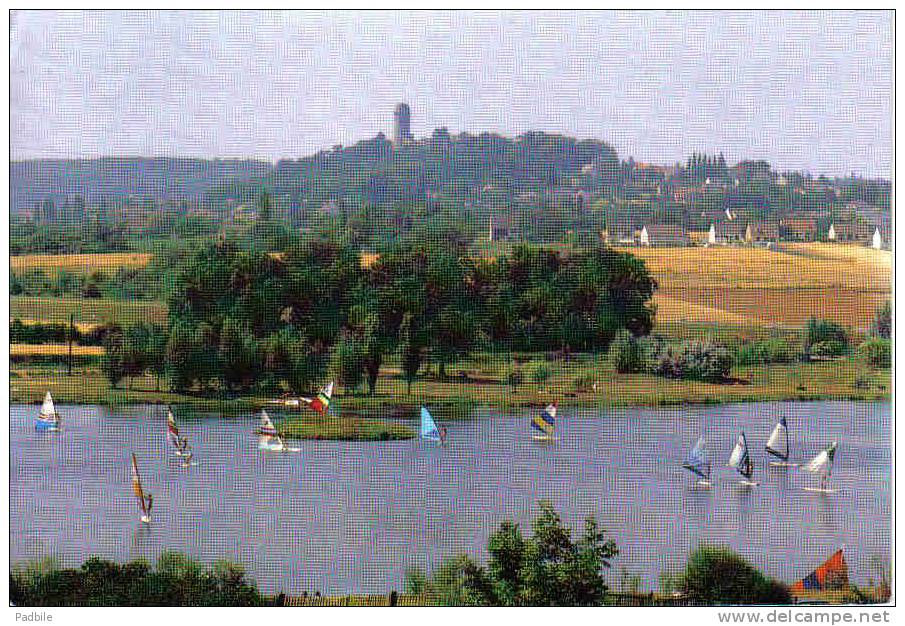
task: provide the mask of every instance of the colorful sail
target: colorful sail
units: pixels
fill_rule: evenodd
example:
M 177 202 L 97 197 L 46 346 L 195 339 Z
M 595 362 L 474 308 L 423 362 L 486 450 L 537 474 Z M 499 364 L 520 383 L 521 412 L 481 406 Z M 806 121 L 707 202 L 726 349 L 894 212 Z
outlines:
M 324 414 L 328 411 L 333 391 L 334 384 L 332 381 L 322 389 L 312 401 L 311 399 L 309 406 L 316 412 Z
M 430 412 L 423 405 L 421 408 L 421 438 L 427 440 L 438 442 L 442 441 L 441 433 Z
M 142 521 L 149 521 L 153 498 L 151 494 L 144 491 L 139 471 L 135 454 L 133 452 L 132 457 L 132 485 L 134 494 L 139 502 L 142 515 Z
M 800 593 L 806 591 L 844 590 L 849 587 L 848 568 L 841 547 L 829 559 L 803 579 L 795 583 L 790 590 L 794 593 Z
M 709 481 L 711 474 L 711 463 L 707 460 L 706 449 L 706 442 L 702 435 L 698 440 L 687 460 L 683 463 L 682 467 L 704 479 Z
M 40 430 L 45 430 L 56 429 L 59 427 L 61 420 L 60 416 L 57 412 L 51 394 L 47 390 L 40 413 L 35 423 L 36 428 Z
M 544 411 L 537 415 L 532 419 L 531 426 L 535 433 L 536 438 L 552 439 L 555 434 L 555 420 L 557 408 L 555 403 L 547 406 Z
M 776 425 L 769 438 L 766 445 L 766 451 L 784 461 L 788 461 L 789 457 L 789 440 L 787 423 L 784 416 Z
M 187 438 L 181 435 L 172 412 L 169 408 L 167 418 L 167 438 L 175 449 L 176 455 L 185 458 L 188 463 L 193 455 Z
M 741 432 L 730 456 L 729 462 L 729 466 L 734 468 L 743 476 L 748 479 L 752 478 L 754 467 L 749 452 L 746 439 L 744 432 Z
M 837 442 L 833 442 L 824 449 L 807 464 L 802 469 L 811 473 L 816 474 L 825 479 L 831 475 L 833 462 L 837 446 Z

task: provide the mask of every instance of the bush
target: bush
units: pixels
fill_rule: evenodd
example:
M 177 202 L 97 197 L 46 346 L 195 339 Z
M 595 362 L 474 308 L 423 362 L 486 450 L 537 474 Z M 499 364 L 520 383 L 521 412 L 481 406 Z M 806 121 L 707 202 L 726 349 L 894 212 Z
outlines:
M 617 372 L 622 373 L 636 373 L 644 371 L 645 367 L 645 357 L 642 347 L 634 336 L 629 331 L 622 329 L 616 336 L 610 347 L 609 355 Z
M 849 340 L 846 331 L 839 325 L 830 321 L 811 318 L 808 322 L 806 327 L 805 346 L 805 351 L 810 354 L 814 354 L 814 346 L 823 343 L 836 342 L 832 345 L 838 344 L 842 347 L 836 354 L 840 354 L 847 349 Z
M 711 382 L 722 382 L 729 377 L 731 369 L 731 358 L 727 349 L 723 345 L 709 342 L 690 342 L 684 346 L 681 359 L 683 378 Z
M 845 345 L 837 340 L 830 340 L 828 341 L 819 342 L 810 346 L 810 353 L 812 356 L 824 358 L 840 356 L 845 352 Z
M 778 363 L 792 363 L 800 360 L 801 354 L 799 346 L 780 339 L 776 338 L 762 341 L 745 342 L 734 349 L 734 363 L 739 366 L 758 365 Z
M 731 604 L 740 605 L 773 604 L 790 604 L 792 600 L 789 590 L 785 585 L 764 575 L 727 547 L 701 546 L 689 556 L 684 573 L 680 574 L 678 589 L 690 600 L 696 604 L 711 605 Z
M 584 373 L 575 377 L 573 381 L 573 387 L 576 393 L 585 393 L 593 390 L 597 380 L 593 373 Z
M 550 368 L 543 363 L 538 363 L 533 368 L 531 374 L 531 379 L 535 384 L 542 385 L 546 383 L 552 376 L 552 372 Z
M 882 339 L 891 339 L 892 317 L 891 304 L 888 300 L 885 304 L 878 308 L 871 327 L 871 334 Z
M 871 367 L 876 368 L 891 368 L 891 343 L 889 339 L 873 338 L 875 339 L 869 339 L 860 344 L 857 351 L 859 357 Z

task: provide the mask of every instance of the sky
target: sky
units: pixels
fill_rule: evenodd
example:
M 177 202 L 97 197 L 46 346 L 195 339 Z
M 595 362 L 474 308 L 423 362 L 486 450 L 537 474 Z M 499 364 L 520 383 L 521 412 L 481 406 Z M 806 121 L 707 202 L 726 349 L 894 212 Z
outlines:
M 767 159 L 778 169 L 834 175 L 890 176 L 892 149 L 892 14 L 888 12 L 760 12 L 447 12 L 443 13 L 187 12 L 17 12 L 12 17 L 10 35 L 11 103 L 11 155 L 12 159 L 110 156 L 157 156 L 299 158 L 336 144 L 348 145 L 381 132 L 391 136 L 393 105 L 403 100 L 411 106 L 413 135 L 426 136 L 443 125 L 453 132 L 495 132 L 510 136 L 534 129 L 608 141 L 624 159 L 665 164 L 683 161 L 693 152 L 724 153 L 730 164 L 744 158 Z

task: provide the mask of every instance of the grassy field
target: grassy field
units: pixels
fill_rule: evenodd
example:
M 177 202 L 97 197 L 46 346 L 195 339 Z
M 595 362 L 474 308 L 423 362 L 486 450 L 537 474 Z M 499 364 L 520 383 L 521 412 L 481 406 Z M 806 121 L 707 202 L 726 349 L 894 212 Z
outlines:
M 98 324 L 108 322 L 117 322 L 123 324 L 130 324 L 139 321 L 151 321 L 162 323 L 166 321 L 167 309 L 165 303 L 154 301 L 131 301 L 107 299 L 89 299 L 69 297 L 62 298 L 15 296 L 10 298 L 10 319 L 17 319 L 45 322 L 68 322 L 70 313 L 74 314 L 76 323 L 81 324 Z
M 568 363 L 533 361 L 521 365 L 525 382 L 515 388 L 504 382 L 505 359 L 480 354 L 443 379 L 429 373 L 413 385 L 410 395 L 396 368 L 384 368 L 374 395 L 354 394 L 338 386 L 333 409 L 337 416 L 364 420 L 360 425 L 325 420 L 320 423 L 311 419 L 287 424 L 296 436 L 328 435 L 339 438 L 349 438 L 343 428 L 365 426 L 365 421 L 389 418 L 416 419 L 418 407 L 425 403 L 440 420 L 470 417 L 475 406 L 490 406 L 505 410 L 542 406 L 554 400 L 566 407 L 653 406 L 784 400 L 847 399 L 871 401 L 889 399 L 891 386 L 890 370 L 870 370 L 851 357 L 829 362 L 735 368 L 736 382 L 721 384 L 671 380 L 644 374 L 619 375 L 605 358 L 584 356 Z M 149 376 L 123 382 L 113 390 L 96 366 L 78 366 L 70 378 L 63 367 L 13 363 L 10 388 L 12 402 L 38 403 L 48 389 L 60 403 L 130 404 L 149 403 L 181 404 L 224 414 L 247 413 L 269 405 L 270 397 L 216 398 L 214 394 L 184 395 L 156 391 L 156 380 Z M 541 364 L 551 372 L 543 384 L 532 382 L 534 372 Z M 376 431 L 367 436 L 393 438 Z M 314 417 L 307 411 L 300 412 L 307 418 Z
M 22 255 L 10 257 L 10 268 L 14 271 L 22 271 L 38 269 L 51 273 L 61 270 L 79 274 L 89 274 L 97 270 L 109 274 L 113 273 L 121 267 L 144 267 L 151 260 L 151 255 L 146 253 L 107 253 L 101 254 L 43 255 Z

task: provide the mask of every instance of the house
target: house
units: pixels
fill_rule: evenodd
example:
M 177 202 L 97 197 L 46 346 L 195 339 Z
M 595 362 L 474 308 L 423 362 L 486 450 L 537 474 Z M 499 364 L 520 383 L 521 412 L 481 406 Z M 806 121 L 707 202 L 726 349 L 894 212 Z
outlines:
M 650 224 L 644 226 L 641 231 L 639 238 L 639 244 L 646 246 L 680 247 L 688 245 L 688 238 L 683 228 L 679 226 L 670 224 Z
M 745 228 L 743 223 L 739 221 L 727 219 L 711 223 L 707 241 L 708 245 L 729 244 L 739 242 L 744 240 L 745 236 Z
M 817 220 L 813 218 L 786 218 L 781 221 L 780 226 L 780 234 L 783 239 L 791 241 L 815 241 L 817 238 Z
M 779 225 L 774 222 L 749 222 L 746 227 L 744 238 L 747 243 L 774 242 L 779 240 Z
M 830 224 L 827 237 L 828 241 L 839 242 L 847 242 L 856 241 L 858 238 L 858 231 L 855 224 L 840 222 L 835 222 Z
M 871 247 L 878 250 L 887 249 L 891 249 L 891 232 L 888 225 L 881 224 L 876 226 L 870 243 Z

